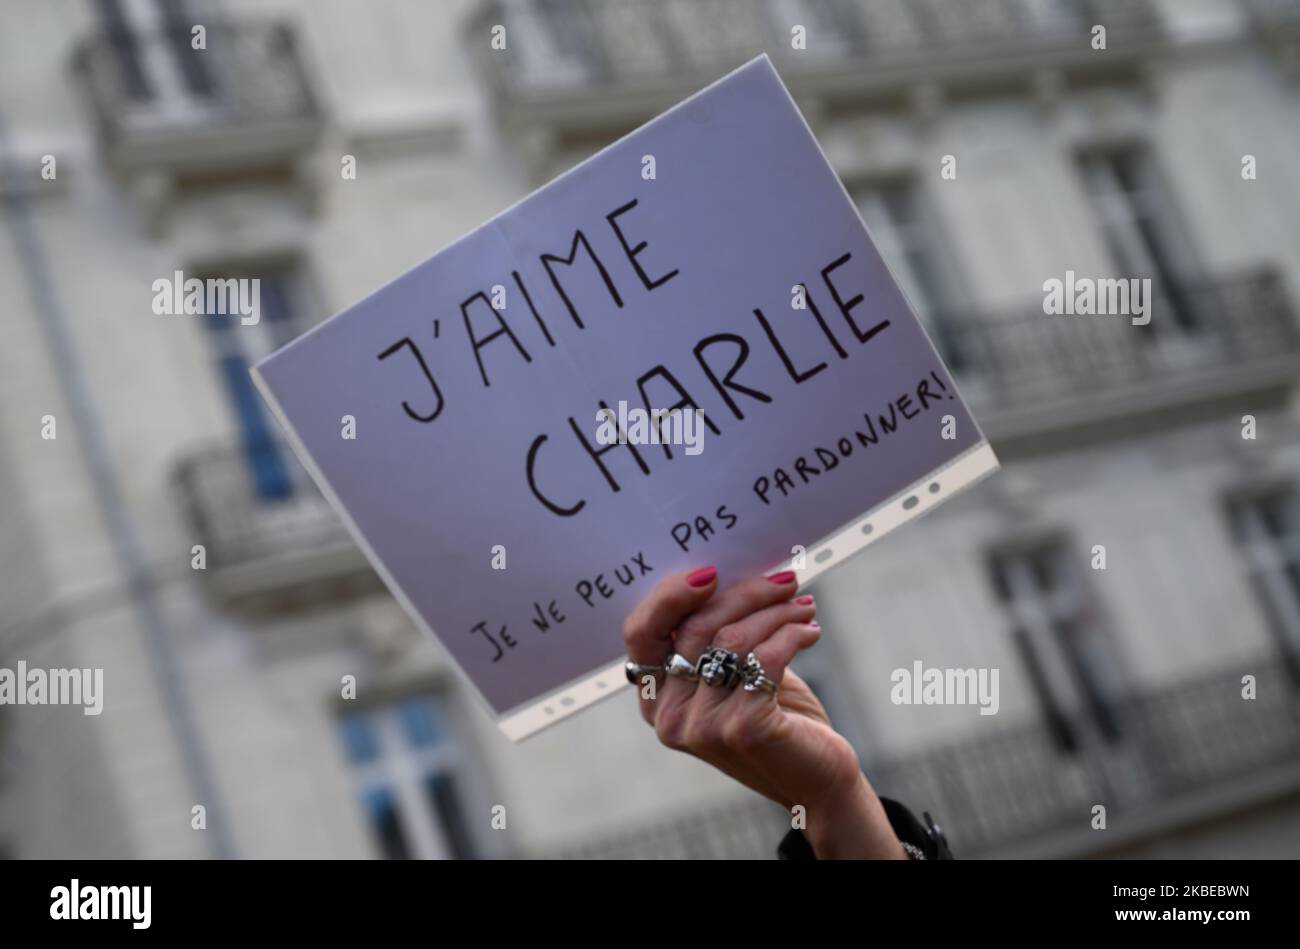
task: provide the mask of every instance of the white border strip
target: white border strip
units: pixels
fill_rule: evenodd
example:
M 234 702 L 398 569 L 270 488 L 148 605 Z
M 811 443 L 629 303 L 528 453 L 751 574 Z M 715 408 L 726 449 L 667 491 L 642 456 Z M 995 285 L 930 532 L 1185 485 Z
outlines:
M 506 714 L 497 721 L 498 726 L 505 736 L 516 743 L 591 705 L 618 692 L 629 685 L 624 670 L 625 659 L 621 659 L 613 664 L 558 690 L 545 698 Z
M 1000 463 L 988 441 L 982 441 L 953 460 L 929 473 L 848 526 L 808 549 L 803 567 L 795 567 L 792 559 L 782 567 L 795 570 L 801 586 L 850 557 L 904 524 L 917 518 L 1000 469 Z
M 998 470 L 1001 465 L 988 441 L 982 441 L 952 461 L 933 471 L 840 530 L 809 548 L 802 568 L 796 568 L 791 560 L 782 565 L 782 569 L 794 569 L 802 586 L 908 522 L 936 507 Z M 628 685 L 623 669 L 625 659 L 615 663 L 549 694 L 542 699 L 508 712 L 498 720 L 498 726 L 509 739 L 518 742 L 619 691 Z

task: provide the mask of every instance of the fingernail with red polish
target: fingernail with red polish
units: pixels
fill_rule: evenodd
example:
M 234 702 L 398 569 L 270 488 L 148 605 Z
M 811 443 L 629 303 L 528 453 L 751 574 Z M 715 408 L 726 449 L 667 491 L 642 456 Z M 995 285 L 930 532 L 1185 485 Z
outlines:
M 796 598 L 795 602 L 800 605 L 808 606 L 814 604 L 814 598 L 810 594 Z
M 686 578 L 688 585 L 694 588 L 698 588 L 706 586 L 714 580 L 717 574 L 717 568 L 713 566 L 700 568 L 690 573 Z
M 767 577 L 768 580 L 777 584 L 787 584 L 793 582 L 796 577 L 795 572 L 787 570 Z

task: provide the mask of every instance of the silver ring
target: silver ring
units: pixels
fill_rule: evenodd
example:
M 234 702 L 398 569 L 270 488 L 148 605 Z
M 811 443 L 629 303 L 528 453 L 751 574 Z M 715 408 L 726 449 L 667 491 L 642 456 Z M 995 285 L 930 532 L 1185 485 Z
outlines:
M 698 673 L 701 681 L 710 686 L 722 686 L 726 688 L 734 688 L 741 680 L 739 657 L 735 652 L 711 645 L 705 651 L 699 660 Z
M 668 677 L 683 678 L 693 680 L 698 678 L 697 664 L 673 652 L 666 660 L 662 668 Z
M 743 688 L 745 692 L 763 691 L 772 696 L 776 696 L 779 688 L 778 684 L 767 676 L 761 664 L 754 653 L 750 652 L 747 656 L 745 664 L 741 669 L 741 675 L 743 682 Z
M 664 672 L 664 667 L 660 665 L 637 663 L 629 660 L 625 664 L 625 673 L 629 683 L 636 685 L 641 684 L 645 675 L 656 676 Z

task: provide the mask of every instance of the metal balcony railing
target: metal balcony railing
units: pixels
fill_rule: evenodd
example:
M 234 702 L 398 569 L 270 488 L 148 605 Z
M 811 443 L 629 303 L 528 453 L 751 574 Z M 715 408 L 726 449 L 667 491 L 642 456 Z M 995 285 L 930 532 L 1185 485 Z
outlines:
M 287 592 L 307 583 L 337 582 L 347 578 L 364 578 L 369 586 L 374 581 L 370 567 L 338 516 L 288 448 L 278 444 L 259 446 L 219 446 L 203 450 L 181 459 L 173 478 L 185 519 L 197 543 L 205 547 L 207 564 L 204 577 L 228 595 Z
M 684 818 L 668 820 L 630 829 L 625 833 L 592 838 L 560 852 L 545 856 L 563 859 L 768 859 L 774 857 L 777 846 L 790 826 L 790 817 L 775 804 L 755 796 L 695 812 Z
M 1300 761 L 1300 688 L 1277 657 L 1266 657 L 1248 666 L 1133 695 L 1119 711 L 1120 737 L 1114 751 L 1131 771 L 1124 783 L 1129 792 L 1119 797 L 1107 789 L 1102 761 L 1061 749 L 1044 723 L 1005 727 L 908 756 L 865 761 L 864 769 L 880 794 L 894 797 L 918 812 L 930 811 L 941 824 L 959 858 L 990 854 L 1068 829 L 1088 828 L 1092 805 L 1105 801 L 1112 823 L 1134 814 L 1138 822 L 1163 808 L 1202 792 L 1226 789 L 1253 776 Z M 625 858 L 771 858 L 790 821 L 776 806 L 747 797 L 736 804 L 585 841 L 556 855 L 570 857 Z M 1257 699 L 1242 698 L 1242 675 L 1256 676 Z
M 1212 374 L 1232 373 L 1236 386 L 1249 381 L 1248 374 L 1282 362 L 1300 355 L 1300 329 L 1282 280 L 1275 271 L 1259 270 L 1235 276 L 1189 281 L 1153 294 L 1148 325 L 1135 325 L 1127 315 L 1069 315 L 1044 313 L 1041 302 L 1028 305 L 1023 313 L 995 317 L 978 314 L 948 314 L 935 321 L 931 335 L 977 408 L 995 409 L 1040 398 L 1088 396 L 1116 386 L 1185 381 L 1198 387 Z
M 486 58 L 496 90 L 505 95 L 587 89 L 589 93 L 669 78 L 691 83 L 704 76 L 713 77 L 765 50 L 772 54 L 784 74 L 847 67 L 868 70 L 915 62 L 933 71 L 968 53 L 995 62 L 1006 49 L 1071 48 L 1088 53 L 1091 26 L 1101 23 L 1108 28 L 1108 50 L 1160 32 L 1160 20 L 1150 0 L 748 0 L 544 0 L 535 4 L 490 0 L 474 20 L 474 29 L 499 24 L 507 28 L 507 45 Z M 807 49 L 793 50 L 791 30 L 796 23 L 807 30 Z
M 104 147 L 119 163 L 149 165 L 193 164 L 227 168 L 240 158 L 272 158 L 295 152 L 315 141 L 323 127 L 323 113 L 293 30 L 288 23 L 207 19 L 202 49 L 193 48 L 194 38 L 189 27 L 142 33 L 122 28 L 96 34 L 79 43 L 73 65 L 93 105 Z
M 1220 672 L 1169 687 L 1134 694 L 1119 711 L 1120 740 L 1111 751 L 1123 757 L 1128 794 L 1119 797 L 1105 783 L 1106 768 L 1100 760 L 1062 750 L 1045 724 L 1036 723 L 966 742 L 955 742 L 912 757 L 880 762 L 868 770 L 879 791 L 941 815 L 955 852 L 972 855 L 994 851 L 1060 830 L 1085 828 L 1093 804 L 1106 802 L 1111 820 L 1169 803 L 1192 794 L 1231 784 L 1268 769 L 1300 761 L 1300 693 L 1285 664 L 1272 656 L 1248 667 Z M 1251 701 L 1242 697 L 1242 676 L 1255 675 L 1259 696 Z

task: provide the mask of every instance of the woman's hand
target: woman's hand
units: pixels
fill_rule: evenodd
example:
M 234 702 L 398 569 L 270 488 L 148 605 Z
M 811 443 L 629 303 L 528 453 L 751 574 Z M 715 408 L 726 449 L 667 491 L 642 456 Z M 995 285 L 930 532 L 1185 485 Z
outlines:
M 694 663 L 710 644 L 737 653 L 742 661 L 753 651 L 769 678 L 780 685 L 777 696 L 675 677 L 657 677 L 652 698 L 639 686 L 642 715 L 666 746 L 695 755 L 789 810 L 802 804 L 806 818 L 805 834 L 818 857 L 906 858 L 880 803 L 864 777 L 853 747 L 832 728 L 826 711 L 805 683 L 787 667 L 798 652 L 813 645 L 820 635 L 812 596 L 798 596 L 793 572 L 747 580 L 719 593 L 716 569 L 710 567 L 665 578 L 634 610 L 623 627 L 629 659 L 639 664 L 660 665 L 674 652 Z

